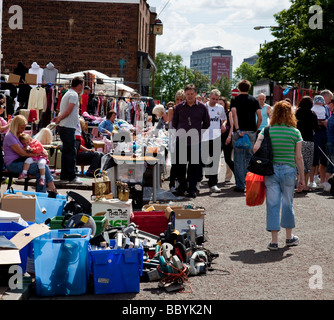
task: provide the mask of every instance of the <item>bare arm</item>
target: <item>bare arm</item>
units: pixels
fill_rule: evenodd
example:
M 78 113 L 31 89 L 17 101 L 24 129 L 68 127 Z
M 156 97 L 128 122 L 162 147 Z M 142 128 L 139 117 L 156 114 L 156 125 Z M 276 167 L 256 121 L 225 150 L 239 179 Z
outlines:
M 259 134 L 257 139 L 254 145 L 253 150 L 254 153 L 259 149 L 261 145 L 263 140 L 264 140 L 264 136 L 261 134 Z
M 24 149 L 21 148 L 19 144 L 14 144 L 9 147 L 16 153 L 22 157 L 31 157 L 32 155 L 36 156 L 34 155 L 41 155 L 39 154 L 35 154 L 29 153 Z
M 59 122 L 69 116 L 73 110 L 73 109 L 75 105 L 74 103 L 69 103 L 67 109 L 66 107 L 66 111 L 64 113 L 60 114 L 56 117 L 54 118 L 54 122 L 57 124 L 59 124 Z
M 258 130 L 262 122 L 262 114 L 260 109 L 259 108 L 256 112 L 257 116 L 257 125 L 256 123 L 257 129 L 255 130 Z

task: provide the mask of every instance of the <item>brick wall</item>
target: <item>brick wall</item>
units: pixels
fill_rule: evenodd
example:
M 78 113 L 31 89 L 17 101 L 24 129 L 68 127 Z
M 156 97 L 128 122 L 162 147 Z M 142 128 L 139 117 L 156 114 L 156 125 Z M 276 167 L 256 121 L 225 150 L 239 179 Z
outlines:
M 138 29 L 139 15 L 143 16 L 145 21 L 149 23 L 151 17 L 145 0 L 137 4 L 97 3 L 88 3 L 64 1 L 29 0 L 3 0 L 3 39 L 2 43 L 3 61 L 2 70 L 8 69 L 11 73 L 20 60 L 29 68 L 33 62 L 37 62 L 43 69 L 50 60 L 61 73 L 70 73 L 90 69 L 94 69 L 110 76 L 122 76 L 128 82 L 138 82 L 138 51 L 153 51 L 146 47 L 139 48 L 140 41 L 139 36 L 145 34 Z M 9 19 L 14 15 L 9 13 L 9 8 L 14 5 L 19 5 L 23 10 L 23 28 L 12 30 L 9 26 Z M 126 61 L 121 75 L 120 59 Z M 152 39 L 148 43 L 152 45 Z

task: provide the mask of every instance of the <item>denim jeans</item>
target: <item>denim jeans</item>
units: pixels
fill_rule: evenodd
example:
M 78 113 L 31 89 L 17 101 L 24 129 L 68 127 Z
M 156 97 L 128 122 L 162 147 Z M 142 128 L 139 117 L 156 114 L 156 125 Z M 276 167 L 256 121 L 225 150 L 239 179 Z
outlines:
M 267 218 L 267 225 L 266 227 L 267 231 L 280 231 L 280 227 L 288 229 L 295 227 L 295 217 L 293 207 L 293 203 L 295 184 L 296 180 L 297 168 L 282 164 L 274 164 L 274 175 L 264 177 L 266 196 Z M 279 216 L 281 211 L 281 217 Z
M 253 154 L 253 149 L 256 138 L 256 132 L 248 131 L 243 132 L 248 135 L 250 139 L 251 143 L 251 148 L 247 149 L 233 148 L 234 154 L 234 174 L 236 183 L 236 187 L 240 189 L 244 189 L 245 187 L 245 180 L 248 170 L 247 168 L 250 160 Z M 239 133 L 233 133 L 233 145 L 239 137 Z
M 62 144 L 61 168 L 60 179 L 63 180 L 68 180 L 70 181 L 76 178 L 76 148 L 75 129 L 59 126 L 58 128 L 60 137 Z
M 28 175 L 32 175 L 36 177 L 36 192 L 46 192 L 46 185 L 43 186 L 39 184 L 40 174 L 39 170 L 38 165 L 37 163 L 32 163 L 28 171 Z M 24 163 L 23 161 L 21 162 L 13 162 L 10 164 L 6 166 L 6 167 L 9 172 L 16 173 L 18 174 L 22 172 Z M 46 184 L 53 181 L 54 180 L 52 175 L 48 166 L 46 164 L 45 169 L 45 180 Z
M 334 163 L 334 143 L 330 142 L 327 142 L 326 151 L 327 151 L 327 155 L 330 160 L 330 161 L 327 162 L 326 172 L 332 174 L 334 173 L 334 166 L 331 164 Z

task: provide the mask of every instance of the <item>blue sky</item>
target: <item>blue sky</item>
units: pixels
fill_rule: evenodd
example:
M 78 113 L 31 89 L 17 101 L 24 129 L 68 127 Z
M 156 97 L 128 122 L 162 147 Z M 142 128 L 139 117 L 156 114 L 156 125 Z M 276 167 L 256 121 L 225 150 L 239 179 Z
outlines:
M 204 47 L 220 45 L 226 49 L 232 50 L 233 62 L 233 70 L 240 66 L 244 58 L 247 58 L 257 53 L 261 44 L 273 40 L 272 36 L 269 29 L 263 29 L 258 31 L 254 30 L 254 26 L 262 25 L 267 26 L 276 25 L 273 15 L 281 10 L 290 8 L 290 0 L 202 0 L 146 0 L 151 7 L 156 7 L 156 11 L 159 19 L 163 22 L 164 28 L 164 34 L 161 36 L 157 36 L 157 52 L 180 54 L 183 59 L 183 64 L 189 67 L 191 53 Z

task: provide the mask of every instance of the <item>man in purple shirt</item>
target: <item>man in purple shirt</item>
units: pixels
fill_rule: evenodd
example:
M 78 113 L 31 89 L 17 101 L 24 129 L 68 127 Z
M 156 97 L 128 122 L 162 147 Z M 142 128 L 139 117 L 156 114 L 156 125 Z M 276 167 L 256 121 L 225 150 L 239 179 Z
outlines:
M 201 172 L 200 159 L 202 131 L 210 127 L 210 117 L 206 106 L 201 102 L 196 99 L 197 90 L 193 84 L 188 84 L 184 89 L 186 98 L 187 99 L 176 106 L 174 112 L 172 122 L 176 137 L 176 174 L 179 184 L 177 191 L 177 195 L 183 195 L 187 190 L 190 197 L 196 197 L 197 190 L 196 185 L 199 179 Z

